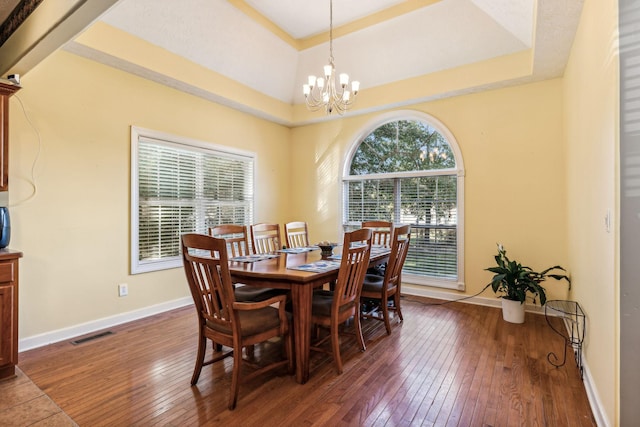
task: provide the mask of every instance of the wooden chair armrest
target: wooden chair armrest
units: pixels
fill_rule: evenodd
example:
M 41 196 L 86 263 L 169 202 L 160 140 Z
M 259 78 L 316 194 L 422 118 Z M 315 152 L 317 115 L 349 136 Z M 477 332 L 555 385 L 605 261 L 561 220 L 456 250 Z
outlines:
M 232 308 L 236 310 L 253 310 L 267 307 L 273 305 L 271 304 L 280 303 L 280 306 L 284 307 L 286 300 L 286 295 L 277 295 L 266 300 L 254 302 L 234 302 Z

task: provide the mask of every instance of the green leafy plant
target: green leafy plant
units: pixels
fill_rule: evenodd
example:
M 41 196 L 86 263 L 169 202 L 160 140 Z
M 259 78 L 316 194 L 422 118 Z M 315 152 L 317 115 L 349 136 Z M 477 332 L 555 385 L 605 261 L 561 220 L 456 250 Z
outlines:
M 495 274 L 489 284 L 495 293 L 505 293 L 499 297 L 520 302 L 521 304 L 525 302 L 527 293 L 534 294 L 533 302 L 536 303 L 536 298 L 539 297 L 541 306 L 546 303 L 546 296 L 545 289 L 540 285 L 548 278 L 552 278 L 558 280 L 566 280 L 569 284 L 569 290 L 571 285 L 570 278 L 563 274 L 552 274 L 551 272 L 556 270 L 567 271 L 558 265 L 546 269 L 540 272 L 536 272 L 530 268 L 508 258 L 505 250 L 501 244 L 498 244 L 498 254 L 494 257 L 496 262 L 497 266 L 484 269 Z

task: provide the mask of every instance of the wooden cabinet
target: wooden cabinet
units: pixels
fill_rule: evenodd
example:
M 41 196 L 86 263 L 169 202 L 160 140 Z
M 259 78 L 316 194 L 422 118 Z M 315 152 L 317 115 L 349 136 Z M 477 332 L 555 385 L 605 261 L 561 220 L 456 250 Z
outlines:
M 18 361 L 18 261 L 23 253 L 7 249 L 1 249 L 0 252 L 0 380 L 15 376 L 15 367 Z
M 9 136 L 9 98 L 22 87 L 11 82 L 11 81 L 0 79 L 0 191 L 8 191 L 8 168 L 9 158 L 8 154 Z

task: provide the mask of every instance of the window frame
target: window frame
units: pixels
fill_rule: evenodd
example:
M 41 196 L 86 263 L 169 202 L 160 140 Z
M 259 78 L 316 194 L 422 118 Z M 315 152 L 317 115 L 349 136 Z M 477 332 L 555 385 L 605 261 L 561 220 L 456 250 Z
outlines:
M 223 157 L 237 156 L 246 158 L 252 162 L 252 174 L 250 186 L 255 190 L 255 185 L 257 165 L 257 154 L 252 152 L 167 133 L 135 126 L 131 126 L 131 156 L 130 231 L 130 249 L 131 253 L 130 268 L 131 275 L 182 267 L 182 260 L 180 256 L 162 258 L 157 260 L 140 260 L 139 207 L 140 207 L 139 186 L 139 144 L 141 139 L 153 139 L 164 145 L 212 154 L 218 153 Z M 250 203 L 251 222 L 255 211 L 255 194 Z M 207 233 L 209 230 L 195 230 L 195 232 Z
M 346 223 L 344 206 L 345 202 L 345 182 L 352 180 L 379 179 L 383 178 L 452 175 L 457 176 L 457 222 L 456 235 L 457 257 L 457 276 L 456 280 L 450 280 L 404 273 L 402 278 L 405 283 L 451 289 L 455 289 L 461 291 L 465 291 L 464 250 L 464 184 L 465 170 L 461 151 L 456 139 L 452 133 L 441 121 L 427 113 L 410 110 L 398 110 L 379 115 L 365 124 L 354 137 L 343 159 L 341 184 L 339 193 L 341 210 L 341 218 L 340 225 L 341 231 Z M 382 125 L 400 120 L 419 121 L 427 124 L 441 134 L 447 141 L 454 155 L 456 164 L 456 168 L 401 172 L 385 174 L 374 174 L 353 176 L 349 173 L 354 156 L 360 145 L 369 134 Z

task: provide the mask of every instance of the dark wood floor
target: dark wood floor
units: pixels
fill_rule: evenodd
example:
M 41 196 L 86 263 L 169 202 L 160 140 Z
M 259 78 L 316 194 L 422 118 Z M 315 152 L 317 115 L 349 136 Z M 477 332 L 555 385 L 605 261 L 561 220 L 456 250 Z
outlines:
M 205 367 L 196 388 L 190 386 L 196 348 L 195 314 L 191 306 L 110 329 L 114 333 L 79 345 L 63 342 L 20 354 L 19 367 L 80 426 L 149 426 L 241 425 L 414 426 L 595 426 L 582 381 L 573 359 L 560 369 L 550 365 L 545 357 L 551 351 L 562 355 L 563 340 L 551 331 L 542 315 L 528 313 L 524 326 L 503 322 L 499 309 L 460 303 L 430 305 L 435 299 L 403 298 L 405 323 L 394 323 L 392 336 L 387 336 L 381 322 L 365 321 L 366 353 L 359 352 L 352 336 L 343 339 L 344 373 L 338 376 L 330 360 L 323 353 L 312 353 L 311 380 L 305 385 L 298 385 L 292 376 L 281 373 L 267 374 L 241 386 L 238 406 L 233 412 L 226 409 L 232 360 Z M 256 356 L 269 352 L 269 348 L 256 350 Z

